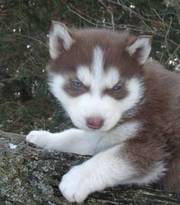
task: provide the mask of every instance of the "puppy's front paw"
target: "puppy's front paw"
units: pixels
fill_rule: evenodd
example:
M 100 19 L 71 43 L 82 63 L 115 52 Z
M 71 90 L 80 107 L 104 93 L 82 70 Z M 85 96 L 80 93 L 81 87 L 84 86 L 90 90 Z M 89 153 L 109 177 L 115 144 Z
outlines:
M 88 177 L 88 173 L 83 170 L 81 166 L 80 164 L 80 166 L 76 166 L 71 169 L 68 173 L 63 176 L 62 180 L 59 185 L 59 188 L 61 192 L 66 199 L 71 202 L 75 202 L 79 203 L 84 201 L 91 192 L 90 183 L 90 181 Z
M 48 143 L 48 139 L 50 135 L 51 134 L 47 131 L 31 131 L 26 137 L 26 141 L 34 144 L 40 147 L 44 148 Z

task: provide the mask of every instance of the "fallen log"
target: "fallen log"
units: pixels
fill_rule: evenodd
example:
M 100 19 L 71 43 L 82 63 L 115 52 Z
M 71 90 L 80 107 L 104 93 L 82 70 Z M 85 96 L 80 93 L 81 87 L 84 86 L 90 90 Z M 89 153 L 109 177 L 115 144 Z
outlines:
M 71 166 L 78 164 L 87 159 L 88 159 L 88 156 L 82 156 L 73 154 L 69 154 L 53 152 L 51 153 L 30 145 L 25 142 L 23 134 L 21 135 L 0 131 L 0 205 L 64 205 L 69 204 L 63 197 L 58 190 L 58 186 L 60 179 L 64 173 L 66 173 Z M 180 200 L 176 194 L 166 192 L 158 188 L 155 188 L 151 186 L 140 187 L 130 186 L 132 187 L 123 186 L 119 186 L 112 189 L 108 189 L 100 193 L 95 193 L 89 196 L 87 200 L 83 203 L 89 205 L 93 204 L 104 205 L 126 204 L 147 205 L 180 205 Z

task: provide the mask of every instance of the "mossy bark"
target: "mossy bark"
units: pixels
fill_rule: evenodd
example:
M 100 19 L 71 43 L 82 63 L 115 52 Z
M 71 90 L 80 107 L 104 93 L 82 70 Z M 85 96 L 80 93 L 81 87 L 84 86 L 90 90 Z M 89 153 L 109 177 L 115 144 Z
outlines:
M 62 196 L 59 191 L 58 186 L 61 176 L 72 166 L 81 162 L 88 158 L 88 157 L 71 154 L 58 153 L 54 152 L 50 153 L 29 145 L 24 141 L 24 136 L 12 133 L 8 133 L 0 131 L 0 205 L 58 205 L 69 204 Z M 122 204 L 151 205 L 179 205 L 180 201 L 175 194 L 166 193 L 160 189 L 149 187 L 138 188 L 136 187 L 124 187 L 120 186 L 115 188 L 106 190 L 100 193 L 95 193 L 88 197 L 84 204 L 99 204 L 97 205 L 106 204 Z M 17 148 L 10 147 L 10 143 L 16 144 Z

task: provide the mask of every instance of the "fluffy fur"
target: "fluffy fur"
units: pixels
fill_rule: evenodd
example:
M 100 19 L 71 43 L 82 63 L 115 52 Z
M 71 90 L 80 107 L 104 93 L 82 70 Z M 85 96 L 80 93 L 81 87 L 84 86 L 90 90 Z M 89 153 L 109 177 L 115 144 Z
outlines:
M 125 32 L 113 32 L 106 30 L 91 29 L 77 30 L 69 29 L 61 23 L 54 22 L 50 34 L 49 44 L 51 59 L 48 68 L 50 89 L 54 95 L 62 104 L 74 124 L 77 128 L 66 130 L 60 133 L 52 133 L 45 131 L 32 131 L 27 135 L 26 140 L 48 150 L 56 150 L 64 152 L 69 152 L 81 154 L 94 155 L 91 159 L 78 166 L 73 167 L 68 173 L 64 175 L 60 183 L 59 188 L 63 195 L 71 202 L 82 202 L 90 193 L 121 184 L 147 184 L 161 180 L 166 188 L 175 191 L 180 191 L 180 76 L 164 69 L 158 62 L 148 59 L 151 48 L 151 39 L 147 36 L 136 37 Z M 91 123 L 93 127 L 89 126 L 88 121 L 89 118 L 93 119 Z

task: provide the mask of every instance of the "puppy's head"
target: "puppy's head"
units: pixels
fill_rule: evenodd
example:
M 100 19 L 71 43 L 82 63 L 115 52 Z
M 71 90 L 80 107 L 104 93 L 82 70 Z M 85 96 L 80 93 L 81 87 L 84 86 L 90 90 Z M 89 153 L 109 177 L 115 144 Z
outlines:
M 149 55 L 151 49 L 150 42 L 150 38 L 146 36 L 135 37 L 125 32 L 120 33 L 116 32 L 112 32 L 107 30 L 97 29 L 71 30 L 61 23 L 54 22 L 49 37 L 49 49 L 51 60 L 48 67 L 49 73 L 49 83 L 51 90 L 54 95 L 61 103 L 75 125 L 76 126 L 82 129 L 98 130 L 105 131 L 112 129 L 121 120 L 123 115 L 136 107 L 143 97 L 144 93 L 143 74 L 143 65 L 146 61 Z

